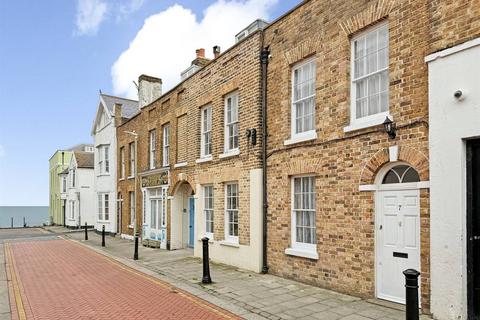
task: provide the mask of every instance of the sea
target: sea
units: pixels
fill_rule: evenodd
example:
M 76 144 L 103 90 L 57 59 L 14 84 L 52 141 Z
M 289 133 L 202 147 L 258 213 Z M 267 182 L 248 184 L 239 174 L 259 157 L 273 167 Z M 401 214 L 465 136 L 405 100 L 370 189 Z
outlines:
M 24 217 L 26 225 L 30 227 L 35 226 L 41 226 L 49 220 L 48 212 L 49 206 L 0 206 L 0 228 L 7 228 L 11 227 L 13 217 L 13 227 L 23 227 L 24 221 Z

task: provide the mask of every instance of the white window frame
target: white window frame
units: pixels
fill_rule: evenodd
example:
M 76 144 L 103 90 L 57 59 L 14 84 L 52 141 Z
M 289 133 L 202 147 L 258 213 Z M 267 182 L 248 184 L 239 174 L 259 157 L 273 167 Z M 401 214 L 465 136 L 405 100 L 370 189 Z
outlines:
M 134 191 L 130 191 L 129 194 L 130 216 L 130 227 L 133 227 L 134 226 L 136 217 L 135 218 L 136 204 L 136 200 L 135 193 Z
M 156 137 L 156 129 L 154 129 L 150 131 L 149 136 L 149 168 L 151 169 L 155 169 L 156 167 L 156 146 L 157 142 Z
M 97 202 L 98 209 L 97 211 L 98 215 L 97 216 L 99 221 L 109 221 L 110 215 L 110 197 L 109 193 L 98 193 Z
M 162 138 L 163 144 L 162 142 L 163 147 L 162 148 L 162 163 L 164 167 L 169 166 L 170 148 L 169 142 L 170 138 L 170 124 L 166 124 L 164 125 L 163 126 L 162 133 Z
M 76 169 L 74 168 L 72 169 L 71 170 L 71 174 L 70 178 L 71 188 L 75 188 L 76 186 Z
M 240 129 L 239 118 L 239 107 L 240 109 L 239 99 L 240 99 L 238 91 L 235 91 L 225 96 L 224 103 L 224 114 L 225 112 L 224 119 L 224 154 L 238 153 L 239 149 L 240 141 L 240 137 L 239 133 Z M 228 114 L 227 110 L 228 106 L 228 99 L 230 99 L 236 95 L 236 108 L 237 114 L 236 121 L 228 122 Z M 232 148 L 229 147 L 229 143 L 230 137 L 228 128 L 233 125 L 237 125 L 237 146 Z
M 71 200 L 70 203 L 70 219 L 73 220 L 75 219 L 75 201 Z
M 125 147 L 121 147 L 120 150 L 120 160 L 121 166 L 120 175 L 120 179 L 124 179 L 125 177 Z
M 205 232 L 205 236 L 212 240 L 214 239 L 214 189 L 213 185 L 209 184 L 211 185 L 204 185 L 203 188 L 203 202 L 204 220 Z M 207 205 L 207 191 L 206 193 L 207 188 L 211 188 L 212 191 L 211 196 L 212 202 L 212 206 L 211 208 L 207 208 L 206 203 Z M 208 230 L 207 225 L 208 224 L 210 220 L 207 220 L 207 211 L 211 211 L 211 213 L 212 221 L 211 219 L 212 228 L 211 232 L 207 231 Z
M 130 167 L 129 178 L 133 178 L 135 175 L 135 164 L 136 158 L 135 160 L 136 153 L 135 146 L 135 142 L 131 142 L 129 145 L 130 161 Z
M 110 174 L 110 154 L 109 156 L 110 146 L 108 145 L 104 145 L 103 147 L 104 165 L 104 174 Z
M 379 29 L 383 28 L 387 28 L 387 49 L 389 48 L 390 40 L 390 36 L 388 28 L 388 22 L 386 21 L 377 24 L 360 33 L 351 39 L 350 44 L 351 49 L 350 74 L 350 124 L 343 129 L 346 132 L 357 130 L 377 125 L 382 124 L 386 117 L 392 118 L 389 112 L 389 100 L 387 103 L 387 111 L 377 113 L 357 119 L 356 110 L 356 81 L 367 78 L 373 75 L 381 73 L 385 71 L 389 72 L 389 65 L 390 61 L 389 54 L 387 56 L 387 66 L 382 69 L 378 69 L 374 72 L 355 79 L 355 42 L 373 32 L 378 32 Z M 389 96 L 389 78 L 388 76 L 387 91 L 387 100 Z
M 229 226 L 230 222 L 229 217 L 229 211 L 236 211 L 237 213 L 238 234 L 239 232 L 239 225 L 240 227 L 239 218 L 239 206 L 240 208 L 239 202 L 240 198 L 239 189 L 239 183 L 237 182 L 227 182 L 229 183 L 225 183 L 224 191 L 225 205 L 225 215 L 224 213 L 225 221 L 225 241 L 231 243 L 238 244 L 239 242 L 239 236 L 231 235 L 229 233 Z M 231 185 L 236 185 L 237 187 L 237 208 L 235 209 L 228 209 L 228 186 Z
M 101 145 L 97 147 L 98 165 L 98 174 L 103 175 L 109 175 L 110 173 L 109 149 L 109 145 Z
M 317 196 L 316 187 L 316 177 L 313 175 L 298 175 L 296 176 L 292 176 L 290 180 L 291 186 L 291 247 L 286 249 L 285 252 L 286 254 L 304 257 L 312 259 L 318 259 L 317 246 L 318 241 L 317 236 L 317 220 L 315 217 L 315 243 L 311 243 L 297 242 L 296 225 L 297 227 L 296 214 L 296 210 L 294 204 L 295 199 L 294 195 L 295 185 L 294 187 L 295 179 L 308 178 L 313 178 L 314 180 L 313 191 L 315 195 L 315 200 Z M 317 201 L 315 201 L 315 207 L 315 208 L 310 210 L 315 213 L 316 218 L 316 205 Z M 307 211 L 304 208 L 303 211 Z
M 201 108 L 201 151 L 200 158 L 203 159 L 212 157 L 212 118 L 213 120 L 212 113 L 212 108 L 211 104 Z M 207 146 L 209 145 L 210 152 L 207 153 Z M 207 143 L 207 136 L 209 136 L 209 140 Z M 204 117 L 207 116 L 207 119 Z
M 291 126 L 290 139 L 286 140 L 283 144 L 288 145 L 293 144 L 305 141 L 313 140 L 317 138 L 316 127 L 316 74 L 316 62 L 315 57 L 311 57 L 300 62 L 294 65 L 291 71 L 291 107 L 290 105 L 291 113 Z M 312 62 L 315 68 L 314 89 L 314 94 L 296 101 L 294 100 L 295 80 L 295 71 Z M 313 129 L 299 133 L 296 133 L 296 108 L 295 103 L 301 100 L 312 99 L 314 100 L 313 105 Z

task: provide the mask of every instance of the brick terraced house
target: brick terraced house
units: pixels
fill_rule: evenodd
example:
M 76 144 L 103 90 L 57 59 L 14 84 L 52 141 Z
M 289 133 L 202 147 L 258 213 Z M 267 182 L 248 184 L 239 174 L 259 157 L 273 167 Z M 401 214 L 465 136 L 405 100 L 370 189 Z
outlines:
M 262 243 L 262 175 L 260 151 L 261 104 L 260 93 L 260 70 L 261 32 L 257 30 L 238 42 L 226 52 L 220 54 L 218 47 L 214 47 L 214 60 L 205 59 L 204 49 L 197 50 L 197 57 L 182 75 L 182 82 L 151 103 L 141 106 L 141 113 L 117 126 L 119 171 L 118 193 L 123 202 L 123 221 L 130 221 L 130 225 L 123 224 L 122 233 L 132 235 L 135 213 L 137 217 L 137 226 L 144 245 L 172 250 L 190 247 L 194 249 L 194 256 L 201 256 L 201 238 L 207 235 L 210 239 L 210 255 L 213 260 L 256 271 L 261 271 Z M 139 98 L 141 103 L 142 91 L 140 87 Z M 137 149 L 135 152 L 135 135 L 137 139 Z
M 237 44 L 221 55 L 215 46 L 215 60 L 205 59 L 203 50 L 197 51 L 197 58 L 182 74 L 182 82 L 156 99 L 140 85 L 139 96 L 150 96 L 134 118 L 117 122 L 119 182 L 118 189 L 123 219 L 122 234 L 132 236 L 135 222 L 145 245 L 170 249 L 193 247 L 195 256 L 201 256 L 201 238 L 206 235 L 211 239 L 210 251 L 213 260 L 256 271 L 267 271 L 285 277 L 365 298 L 376 298 L 405 303 L 403 270 L 412 268 L 420 271 L 420 301 L 423 312 L 450 319 L 465 319 L 475 311 L 475 295 L 466 297 L 461 288 L 475 289 L 464 260 L 472 245 L 464 246 L 463 238 L 471 232 L 455 232 L 444 238 L 450 225 L 461 224 L 464 219 L 439 210 L 449 188 L 437 189 L 433 209 L 444 216 L 441 220 L 430 212 L 430 168 L 438 174 L 437 160 L 443 149 L 429 150 L 429 134 L 429 80 L 431 101 L 448 109 L 452 102 L 432 98 L 442 93 L 438 75 L 447 75 L 450 62 L 437 62 L 453 50 L 461 51 L 478 46 L 474 39 L 480 35 L 479 13 L 474 1 L 444 2 L 432 0 L 366 0 L 341 1 L 307 0 L 269 25 L 257 23 L 263 29 L 249 34 L 240 32 Z M 267 212 L 266 228 L 262 217 L 262 194 L 265 189 Z M 472 137 L 472 130 L 456 134 L 459 140 Z M 449 294 L 448 287 L 459 285 L 458 295 Z M 267 186 L 262 188 L 263 164 L 266 168 Z M 462 206 L 461 193 L 449 205 Z M 435 139 L 445 140 L 445 133 L 437 129 Z M 437 121 L 446 121 L 440 112 L 435 109 Z M 266 127 L 262 125 L 262 111 L 267 112 Z M 435 183 L 442 185 L 441 175 L 434 174 Z M 263 143 L 262 130 L 267 130 L 267 144 Z M 263 241 L 263 227 L 267 229 L 267 243 Z M 430 65 L 434 68 L 433 79 L 428 75 Z M 475 60 L 472 48 L 467 58 Z M 447 269 L 453 277 L 445 280 Z M 472 109 L 475 102 L 466 104 Z
M 330 1 L 306 1 L 265 28 L 264 46 L 268 46 L 272 57 L 268 66 L 268 142 L 267 146 L 268 236 L 268 263 L 271 273 L 362 297 L 374 297 L 404 303 L 405 295 L 403 270 L 413 268 L 421 272 L 420 284 L 421 306 L 424 312 L 430 312 L 430 227 L 428 73 L 425 58 L 428 54 L 468 40 L 478 34 L 478 12 L 469 1 L 448 5 L 439 1 L 400 1 L 390 0 L 368 1 L 337 1 L 333 7 Z M 390 136 L 386 132 L 386 118 L 394 124 Z M 454 25 L 455 36 L 447 31 Z
M 428 14 L 426 1 L 337 1 L 333 7 L 329 1 L 307 1 L 268 27 L 265 32 L 265 45 L 270 47 L 272 58 L 269 63 L 268 82 L 268 154 L 267 168 L 268 182 L 268 262 L 272 273 L 362 297 L 375 297 L 405 303 L 403 269 L 412 268 L 421 271 L 421 305 L 428 311 L 430 303 L 430 259 L 428 137 L 427 74 L 424 60 L 428 45 Z M 396 138 L 391 138 L 385 133 L 383 122 L 388 118 L 396 123 Z

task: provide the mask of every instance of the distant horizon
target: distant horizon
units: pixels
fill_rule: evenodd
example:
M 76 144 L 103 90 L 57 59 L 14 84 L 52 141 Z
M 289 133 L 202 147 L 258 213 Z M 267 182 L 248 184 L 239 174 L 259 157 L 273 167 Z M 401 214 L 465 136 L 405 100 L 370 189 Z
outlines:
M 6 205 L 0 205 L 0 208 L 11 207 L 17 207 L 15 208 L 22 207 L 28 208 L 33 207 L 48 207 L 48 205 L 40 206 L 29 205 L 27 206 L 22 206 Z

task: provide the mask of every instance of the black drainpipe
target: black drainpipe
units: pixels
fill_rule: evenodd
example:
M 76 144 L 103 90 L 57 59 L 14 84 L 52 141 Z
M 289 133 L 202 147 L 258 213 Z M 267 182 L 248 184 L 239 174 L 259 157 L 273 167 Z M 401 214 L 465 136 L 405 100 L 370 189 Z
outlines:
M 262 141 L 262 165 L 263 203 L 263 262 L 262 273 L 268 273 L 267 254 L 267 215 L 268 211 L 267 192 L 267 165 L 266 161 L 267 143 L 267 74 L 268 64 L 270 53 L 269 46 L 263 47 L 263 38 L 262 40 L 262 49 L 260 57 L 261 62 L 262 92 Z

